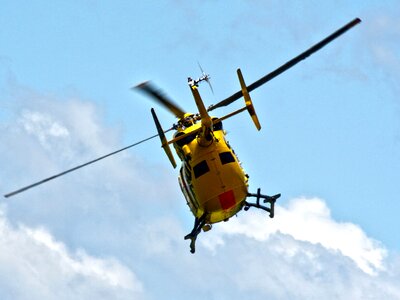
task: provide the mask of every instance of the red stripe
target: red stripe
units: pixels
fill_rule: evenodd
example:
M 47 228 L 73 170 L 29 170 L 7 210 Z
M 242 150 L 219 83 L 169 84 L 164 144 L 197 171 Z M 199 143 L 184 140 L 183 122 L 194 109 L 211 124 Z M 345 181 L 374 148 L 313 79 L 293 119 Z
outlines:
M 232 207 L 236 204 L 235 197 L 233 191 L 234 190 L 230 190 L 226 192 L 223 192 L 225 193 L 219 195 L 219 200 L 222 208 L 224 209 L 228 209 Z

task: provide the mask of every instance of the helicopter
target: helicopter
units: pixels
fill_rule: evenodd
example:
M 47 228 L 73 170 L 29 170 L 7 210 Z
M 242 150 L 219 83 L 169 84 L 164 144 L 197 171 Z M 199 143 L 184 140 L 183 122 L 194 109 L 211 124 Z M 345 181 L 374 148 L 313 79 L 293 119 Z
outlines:
M 245 101 L 244 107 L 220 118 L 211 116 L 207 113 L 211 108 L 206 109 L 198 90 L 199 84 L 204 81 L 209 81 L 209 75 L 205 74 L 197 79 L 188 78 L 188 83 L 198 109 L 198 114 L 186 113 L 179 107 L 156 89 L 149 81 L 135 86 L 139 89 L 155 99 L 173 113 L 178 118 L 178 122 L 172 126 L 175 131 L 172 139 L 168 141 L 165 135 L 154 109 L 152 107 L 151 111 L 163 148 L 174 169 L 177 165 L 169 145 L 173 144 L 176 152 L 182 163 L 178 179 L 181 190 L 192 213 L 196 217 L 193 229 L 184 239 L 191 239 L 190 248 L 191 253 L 195 253 L 195 242 L 201 230 L 208 231 L 212 228 L 212 224 L 223 221 L 227 221 L 243 208 L 247 210 L 251 207 L 259 208 L 269 212 L 271 219 L 274 215 L 274 202 L 282 195 L 278 194 L 272 196 L 262 195 L 259 188 L 257 194 L 248 193 L 248 176 L 243 169 L 239 160 L 226 138 L 226 132 L 223 128 L 222 121 L 246 110 L 248 111 L 257 129 L 261 130 L 261 126 L 257 116 L 240 69 L 237 72 Z M 256 203 L 246 201 L 247 197 L 256 197 Z M 270 206 L 260 204 L 261 199 Z
M 198 110 L 198 113 L 187 113 L 148 80 L 133 87 L 144 93 L 171 112 L 179 120 L 169 129 L 164 131 L 153 107 L 150 111 L 157 130 L 157 134 L 128 146 L 75 167 L 4 195 L 7 198 L 86 166 L 157 137 L 160 137 L 161 145 L 173 167 L 178 167 L 170 147 L 171 143 L 181 162 L 178 178 L 179 185 L 187 204 L 195 219 L 193 229 L 183 238 L 190 241 L 190 252 L 195 253 L 197 236 L 203 231 L 209 231 L 215 223 L 227 221 L 242 210 L 247 211 L 252 207 L 268 212 L 270 219 L 274 217 L 276 200 L 280 198 L 281 194 L 270 196 L 262 194 L 260 187 L 255 194 L 248 191 L 249 182 L 249 176 L 244 170 L 238 157 L 226 138 L 226 132 L 223 126 L 225 120 L 246 111 L 248 112 L 257 130 L 262 128 L 249 93 L 276 77 L 317 51 L 362 21 L 358 17 L 351 21 L 307 50 L 251 84 L 246 86 L 240 67 L 236 70 L 241 90 L 217 103 L 206 108 L 199 92 L 199 85 L 203 82 L 210 84 L 210 76 L 202 71 L 202 76 L 196 79 L 188 77 L 188 84 Z M 245 106 L 221 117 L 211 116 L 210 112 L 218 108 L 229 105 L 243 97 Z M 176 131 L 171 138 L 167 139 L 166 134 L 172 130 Z

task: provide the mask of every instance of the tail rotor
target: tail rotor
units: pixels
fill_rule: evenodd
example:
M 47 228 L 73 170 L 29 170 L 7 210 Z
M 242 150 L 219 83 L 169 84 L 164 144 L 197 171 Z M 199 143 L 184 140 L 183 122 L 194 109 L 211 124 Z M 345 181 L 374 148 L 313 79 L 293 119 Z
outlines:
M 214 96 L 214 91 L 212 86 L 211 84 L 210 77 L 211 79 L 210 75 L 205 73 L 201 66 L 199 62 L 197 62 L 200 70 L 202 74 L 202 75 L 199 79 L 199 81 L 204 81 L 202 80 L 206 81 L 209 86 L 212 93 Z

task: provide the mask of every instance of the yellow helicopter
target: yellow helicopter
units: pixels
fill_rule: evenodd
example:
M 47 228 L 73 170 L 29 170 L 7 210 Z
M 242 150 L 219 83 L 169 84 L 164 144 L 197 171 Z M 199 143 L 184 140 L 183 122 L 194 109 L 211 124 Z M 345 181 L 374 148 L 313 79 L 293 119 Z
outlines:
M 248 193 L 248 176 L 243 169 L 237 156 L 226 139 L 226 133 L 223 127 L 223 121 L 245 111 L 249 113 L 256 128 L 260 131 L 261 127 L 249 93 L 311 55 L 362 21 L 358 17 L 307 50 L 261 78 L 250 85 L 246 85 L 240 68 L 237 72 L 241 90 L 214 105 L 206 108 L 198 90 L 200 82 L 209 82 L 210 76 L 204 73 L 197 79 L 188 78 L 188 84 L 194 98 L 198 110 L 197 114 L 187 113 L 167 97 L 150 82 L 141 83 L 135 87 L 148 95 L 172 112 L 179 120 L 169 129 L 164 131 L 153 108 L 150 110 L 157 129 L 157 134 L 133 144 L 53 176 L 19 189 L 3 196 L 10 197 L 51 180 L 147 141 L 158 136 L 161 140 L 162 147 L 175 169 L 177 165 L 169 145 L 172 144 L 182 164 L 180 168 L 178 180 L 180 187 L 188 205 L 195 218 L 193 230 L 184 238 L 190 240 L 190 252 L 195 253 L 195 242 L 201 230 L 209 231 L 214 223 L 226 221 L 243 209 L 246 211 L 251 207 L 259 208 L 268 212 L 273 219 L 275 202 L 281 195 L 268 196 L 262 194 L 259 188 L 256 193 Z M 222 117 L 215 117 L 208 115 L 212 110 L 232 103 L 243 97 L 245 106 Z M 172 139 L 168 140 L 165 133 L 175 129 Z M 255 202 L 247 201 L 249 197 L 255 197 Z
M 244 107 L 221 118 L 212 117 L 207 113 L 212 108 L 206 109 L 198 90 L 199 83 L 203 81 L 209 81 L 209 75 L 203 73 L 203 76 L 196 80 L 188 77 L 188 83 L 196 103 L 199 113 L 195 114 L 186 113 L 152 86 L 149 82 L 142 83 L 136 87 L 151 96 L 168 109 L 178 118 L 178 122 L 173 127 L 176 131 L 172 139 L 168 142 L 153 107 L 151 111 L 163 147 L 173 167 L 177 165 L 168 144 L 173 144 L 177 154 L 182 162 L 178 179 L 183 194 L 191 211 L 195 217 L 194 229 L 184 238 L 191 240 L 190 248 L 193 254 L 195 250 L 195 241 L 201 230 L 207 231 L 211 229 L 211 224 L 227 220 L 238 213 L 243 207 L 247 210 L 252 206 L 268 211 L 272 219 L 274 215 L 274 205 L 280 194 L 275 195 L 271 197 L 261 194 L 259 188 L 257 194 L 248 193 L 248 176 L 243 169 L 238 158 L 225 137 L 226 133 L 223 129 L 222 121 L 246 110 L 249 112 L 257 129 L 262 129 L 240 70 L 239 68 L 237 72 L 245 101 Z M 250 203 L 245 199 L 252 196 L 257 197 L 256 203 Z M 260 198 L 269 203 L 269 207 L 260 204 Z

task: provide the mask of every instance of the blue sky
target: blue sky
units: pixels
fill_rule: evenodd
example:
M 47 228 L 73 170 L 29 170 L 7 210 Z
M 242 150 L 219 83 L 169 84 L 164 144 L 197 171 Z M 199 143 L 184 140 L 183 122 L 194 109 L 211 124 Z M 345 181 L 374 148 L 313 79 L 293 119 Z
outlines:
M 163 126 L 167 129 L 175 120 L 169 113 L 130 88 L 141 81 L 152 80 L 185 109 L 194 112 L 195 106 L 185 78 L 199 76 L 198 61 L 211 76 L 214 95 L 203 85 L 200 92 L 208 106 L 240 90 L 235 70 L 240 67 L 247 83 L 251 83 L 282 64 L 356 17 L 361 17 L 362 23 L 320 51 L 252 93 L 253 101 L 263 128 L 258 133 L 245 113 L 225 122 L 229 140 L 250 176 L 250 190 L 260 188 L 267 194 L 282 193 L 275 218 L 271 220 L 260 212 L 250 210 L 200 236 L 196 255 L 191 255 L 183 236 L 190 231 L 193 221 L 177 183 L 177 171 L 172 169 L 156 139 L 80 171 L 9 199 L 2 199 L 0 206 L 0 299 L 187 299 L 261 299 L 301 299 L 320 298 L 329 299 L 400 298 L 399 217 L 400 124 L 399 119 L 400 39 L 400 5 L 395 1 L 232 1 L 228 2 L 150 1 L 135 3 L 128 1 L 37 1 L 30 3 L 19 1 L 2 1 L 0 14 L 0 190 L 2 194 L 155 134 L 149 107 L 155 107 Z M 240 101 L 229 107 L 214 111 L 218 116 L 240 107 Z

